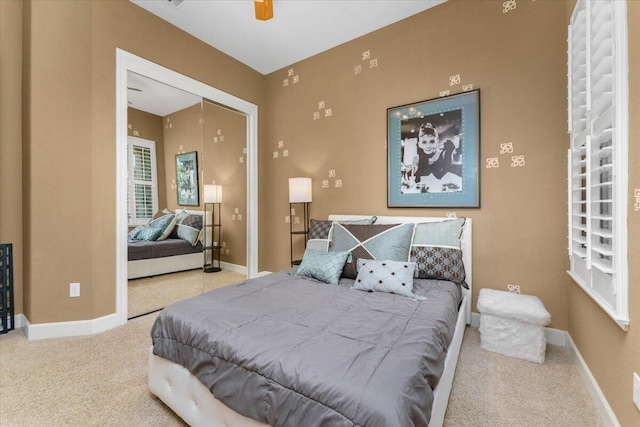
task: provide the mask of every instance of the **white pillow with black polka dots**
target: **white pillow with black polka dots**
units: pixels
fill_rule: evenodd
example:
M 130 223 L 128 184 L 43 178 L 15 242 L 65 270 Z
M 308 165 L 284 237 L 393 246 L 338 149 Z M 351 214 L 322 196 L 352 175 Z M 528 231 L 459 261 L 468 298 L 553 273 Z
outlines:
M 400 261 L 376 260 L 359 258 L 357 264 L 358 271 L 353 288 L 359 290 L 391 293 L 414 298 L 413 289 L 413 278 L 416 265 L 414 262 Z

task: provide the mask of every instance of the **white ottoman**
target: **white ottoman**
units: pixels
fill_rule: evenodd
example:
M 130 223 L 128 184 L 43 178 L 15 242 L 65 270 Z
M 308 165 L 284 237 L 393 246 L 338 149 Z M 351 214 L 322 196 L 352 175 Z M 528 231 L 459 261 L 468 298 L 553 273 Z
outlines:
M 480 290 L 477 306 L 481 314 L 480 319 L 481 348 L 490 351 L 500 353 L 538 363 L 544 363 L 545 359 L 546 341 L 544 326 L 549 324 L 551 317 L 538 297 L 484 288 Z

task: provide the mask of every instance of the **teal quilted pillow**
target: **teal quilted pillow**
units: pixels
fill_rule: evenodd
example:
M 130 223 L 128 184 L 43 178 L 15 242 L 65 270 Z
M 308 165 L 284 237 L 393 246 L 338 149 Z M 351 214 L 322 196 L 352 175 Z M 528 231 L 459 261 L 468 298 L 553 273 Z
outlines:
M 329 252 L 307 249 L 304 254 L 302 261 L 296 272 L 296 275 L 312 278 L 327 283 L 337 285 L 341 274 L 349 253 L 348 251 L 335 251 Z
M 149 227 L 147 226 L 140 230 L 137 235 L 135 239 L 137 240 L 156 241 L 163 234 L 163 230 L 159 228 Z
M 157 240 L 165 240 L 169 236 L 173 229 L 175 225 L 176 221 L 176 215 L 169 213 L 165 213 L 164 211 L 158 213 L 152 221 L 147 224 L 147 227 L 154 228 L 162 230 Z

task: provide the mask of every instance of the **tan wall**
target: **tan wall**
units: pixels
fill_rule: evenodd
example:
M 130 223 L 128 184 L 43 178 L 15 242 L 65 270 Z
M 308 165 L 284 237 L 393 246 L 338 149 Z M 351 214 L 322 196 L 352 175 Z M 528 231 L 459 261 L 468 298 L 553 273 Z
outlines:
M 201 102 L 192 106 L 163 117 L 164 129 L 164 164 L 167 207 L 171 210 L 182 209 L 203 210 L 202 154 L 203 140 L 202 111 Z M 178 206 L 176 178 L 176 155 L 191 152 L 197 152 L 198 170 L 199 206 Z
M 217 184 L 222 186 L 221 223 L 222 242 L 223 246 L 221 256 L 222 261 L 246 267 L 247 237 L 247 224 L 246 220 L 247 208 L 247 180 L 246 157 L 242 150 L 246 147 L 247 136 L 246 131 L 246 116 L 205 101 L 203 111 L 204 120 L 203 165 L 204 177 L 202 181 L 206 184 Z
M 162 117 L 132 108 L 128 108 L 128 136 L 132 136 L 153 141 L 155 142 L 156 150 L 157 175 L 158 189 L 158 204 L 160 211 L 167 206 L 167 195 L 165 175 L 165 157 L 163 129 L 163 121 Z
M 126 0 L 104 2 L 50 1 L 25 1 L 24 98 L 26 127 L 24 131 L 25 163 L 24 223 L 25 267 L 25 313 L 31 323 L 40 323 L 92 319 L 115 313 L 115 166 L 116 162 L 115 95 L 115 48 L 120 48 L 263 107 L 264 103 L 264 76 L 199 41 Z M 82 282 L 81 298 L 69 298 L 69 282 Z
M 22 214 L 23 210 L 22 203 L 22 99 L 22 2 L 14 0 L 0 2 L 0 50 L 1 54 L 0 67 L 0 243 L 13 243 L 14 305 L 14 313 L 18 314 L 23 312 L 23 273 Z
M 264 166 L 267 172 L 265 195 L 269 202 L 259 205 L 266 218 L 261 236 L 280 251 L 266 252 L 262 258 L 268 270 L 277 270 L 289 266 L 289 226 L 283 221 L 288 212 L 288 177 L 308 176 L 313 178 L 312 218 L 324 218 L 331 213 L 442 216 L 450 210 L 474 220 L 474 302 L 480 287 L 506 289 L 507 284 L 519 284 L 523 292 L 540 296 L 552 315 L 552 327 L 566 329 L 567 319 L 566 191 L 566 22 L 563 2 L 519 2 L 516 10 L 503 14 L 502 1 L 451 1 L 269 75 L 266 83 L 269 115 L 267 138 L 262 141 Z M 464 84 L 481 89 L 481 209 L 387 209 L 386 108 L 439 97 L 440 91 L 461 92 Z M 511 155 L 525 155 L 525 167 L 511 167 Z M 513 142 L 514 154 L 500 155 L 500 143 Z M 484 168 L 488 157 L 500 157 L 499 169 Z M 460 74 L 461 83 L 450 86 L 450 76 Z M 369 51 L 371 58 L 363 61 L 363 52 Z M 322 180 L 329 180 L 329 188 L 322 188 Z M 342 179 L 342 187 L 336 188 L 335 179 Z M 377 66 L 371 67 L 370 59 L 378 59 Z M 318 101 L 324 101 L 325 109 L 318 109 Z M 313 112 L 321 112 L 319 119 L 314 120 Z M 326 108 L 331 108 L 331 116 L 325 117 Z M 363 67 L 356 75 L 355 66 Z M 285 148 L 290 155 L 283 158 Z
M 636 142 L 640 141 L 640 82 L 637 77 L 640 73 L 640 2 L 630 0 L 627 4 L 628 10 L 629 68 L 629 185 L 628 233 L 629 239 L 628 255 L 629 267 L 629 311 L 631 323 L 629 331 L 625 332 L 572 281 L 569 287 L 569 309 L 568 330 L 622 426 L 640 426 L 640 412 L 632 402 L 632 376 L 634 371 L 640 375 L 640 239 L 640 212 L 634 210 L 634 190 L 640 189 L 640 145 Z M 570 14 L 575 2 L 568 3 Z

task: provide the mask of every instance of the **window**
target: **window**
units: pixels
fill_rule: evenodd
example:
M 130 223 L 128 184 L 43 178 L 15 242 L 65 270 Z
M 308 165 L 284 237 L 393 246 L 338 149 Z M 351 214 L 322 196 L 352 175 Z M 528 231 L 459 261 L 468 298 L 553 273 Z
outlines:
M 627 196 L 628 83 L 626 2 L 611 0 L 578 0 L 570 21 L 568 42 L 569 56 L 569 120 L 570 146 L 568 154 L 569 253 L 571 264 L 569 274 L 625 331 L 629 326 L 628 305 L 627 226 Z
M 129 136 L 128 141 L 128 220 L 129 226 L 142 225 L 148 223 L 158 209 L 158 192 L 155 142 Z

